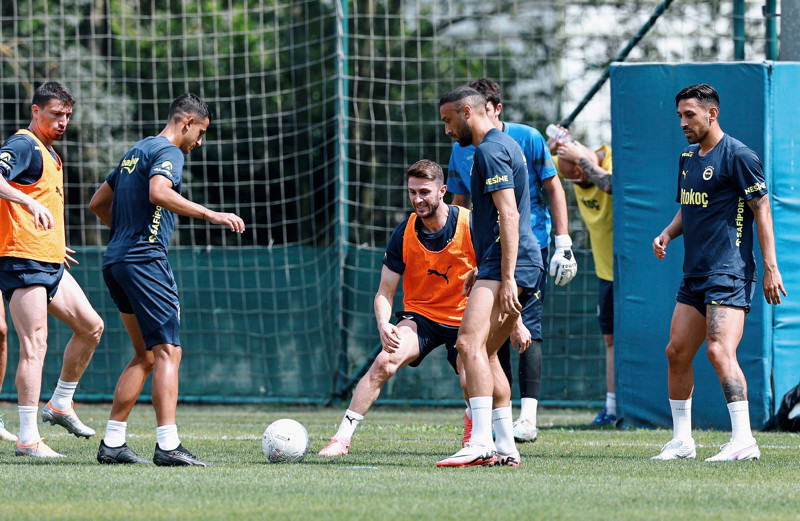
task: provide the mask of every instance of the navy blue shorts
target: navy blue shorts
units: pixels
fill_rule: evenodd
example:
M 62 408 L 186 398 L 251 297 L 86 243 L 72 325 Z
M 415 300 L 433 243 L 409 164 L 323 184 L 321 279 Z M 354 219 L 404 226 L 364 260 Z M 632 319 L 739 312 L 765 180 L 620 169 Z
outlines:
M 547 271 L 541 271 L 540 276 L 537 282 L 536 291 L 533 292 L 533 298 L 528 298 L 521 311 L 523 323 L 530 332 L 533 341 L 537 341 L 542 342 L 541 325 L 541 321 L 543 310 L 543 305 L 548 277 Z M 498 359 L 510 383 L 514 383 L 511 368 L 511 354 L 510 337 L 504 343 L 497 352 Z M 549 247 L 541 249 L 541 254 L 543 259 L 548 259 L 549 253 Z
M 112 264 L 103 269 L 103 276 L 112 298 L 121 313 L 131 314 L 135 315 L 148 351 L 157 344 L 167 343 L 180 346 L 180 308 L 177 287 L 172 271 L 166 258 L 141 263 L 121 262 Z
M 727 274 L 716 274 L 705 277 L 684 277 L 679 288 L 676 298 L 677 301 L 695 307 L 702 315 L 706 317 L 706 305 L 722 305 L 740 308 L 744 309 L 745 313 L 749 312 L 756 285 L 755 281 L 746 280 Z
M 529 266 L 518 266 L 515 270 L 515 279 L 518 286 L 525 287 L 534 287 L 539 285 L 541 280 L 542 276 L 546 276 L 546 272 L 539 267 Z M 488 280 L 501 281 L 502 279 L 500 260 L 494 261 L 495 260 L 482 263 L 478 270 L 477 280 Z
M 456 360 L 458 355 L 455 345 L 457 339 L 459 327 L 442 324 L 434 321 L 418 313 L 401 311 L 396 313 L 398 323 L 403 320 L 411 320 L 417 324 L 417 333 L 420 352 L 418 358 L 408 364 L 412 367 L 417 367 L 428 354 L 441 345 L 445 345 L 447 353 L 447 359 L 454 371 L 458 374 Z
M 53 300 L 64 272 L 64 264 L 44 263 L 32 260 L 7 257 L 1 257 L 0 262 L 0 288 L 6 301 L 10 301 L 14 290 L 34 286 L 44 286 L 47 292 L 48 304 Z
M 601 332 L 604 335 L 614 335 L 614 308 L 613 281 L 609 281 L 602 279 L 598 279 L 598 301 L 597 314 Z
M 523 292 L 519 295 L 520 302 L 523 306 L 521 312 L 523 323 L 530 332 L 532 340 L 542 341 L 541 324 L 544 298 L 548 275 L 546 271 L 541 271 L 537 286 L 532 291 L 523 287 Z M 523 297 L 527 301 L 523 303 Z

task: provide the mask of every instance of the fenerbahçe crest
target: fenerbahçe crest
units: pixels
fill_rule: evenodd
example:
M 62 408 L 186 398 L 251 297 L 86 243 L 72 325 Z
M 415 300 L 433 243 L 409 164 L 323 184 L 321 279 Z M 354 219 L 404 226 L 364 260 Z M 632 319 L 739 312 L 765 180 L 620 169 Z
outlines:
M 703 180 L 707 181 L 711 179 L 713 175 L 714 167 L 709 165 L 704 170 L 702 174 L 702 176 Z

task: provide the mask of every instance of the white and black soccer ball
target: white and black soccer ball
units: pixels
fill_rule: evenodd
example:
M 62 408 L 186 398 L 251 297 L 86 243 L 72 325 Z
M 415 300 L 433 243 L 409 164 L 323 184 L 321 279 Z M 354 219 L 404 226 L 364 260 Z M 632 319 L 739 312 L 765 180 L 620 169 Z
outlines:
M 268 426 L 262 437 L 262 449 L 268 461 L 274 463 L 286 463 L 299 462 L 308 453 L 310 446 L 310 439 L 304 426 L 295 420 L 289 419 L 279 419 Z

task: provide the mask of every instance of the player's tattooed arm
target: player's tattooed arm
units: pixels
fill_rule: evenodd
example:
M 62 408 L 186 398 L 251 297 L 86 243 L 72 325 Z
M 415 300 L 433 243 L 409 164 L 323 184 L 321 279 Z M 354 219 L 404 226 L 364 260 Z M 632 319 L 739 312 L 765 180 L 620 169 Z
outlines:
M 750 207 L 755 211 L 759 209 L 765 205 L 768 205 L 769 201 L 768 197 L 764 195 L 760 196 L 757 196 L 750 200 L 749 203 Z
M 590 159 L 583 157 L 578 161 L 578 165 L 586 174 L 591 181 L 602 190 L 607 193 L 612 193 L 611 175 L 600 167 L 592 162 Z

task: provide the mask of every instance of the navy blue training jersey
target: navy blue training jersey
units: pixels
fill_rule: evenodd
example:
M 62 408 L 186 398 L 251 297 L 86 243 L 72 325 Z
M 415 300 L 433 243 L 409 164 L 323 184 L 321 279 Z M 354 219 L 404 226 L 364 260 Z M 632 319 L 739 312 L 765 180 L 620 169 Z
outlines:
M 416 235 L 422 245 L 429 251 L 436 252 L 443 250 L 454 239 L 459 211 L 459 206 L 448 205 L 450 210 L 446 223 L 441 230 L 432 234 L 426 233 L 421 219 L 416 219 Z M 403 274 L 406 266 L 403 260 L 403 247 L 405 231 L 408 223 L 408 218 L 395 228 L 390 238 L 384 255 L 383 264 L 392 271 L 399 274 Z M 472 231 L 472 218 L 470 214 L 470 227 Z
M 115 170 L 110 173 L 106 180 L 114 193 L 112 208 L 110 241 L 104 256 L 103 267 L 120 261 L 135 262 L 142 262 L 160 258 L 167 258 L 167 251 L 170 239 L 174 229 L 175 214 L 151 203 L 149 199 L 149 182 L 152 175 L 162 175 L 171 180 L 175 191 L 180 193 L 184 158 L 183 152 L 166 138 L 161 136 L 144 138 L 134 145 L 124 156 Z
M 39 146 L 29 135 L 15 134 L 10 136 L 0 149 L 0 174 L 8 181 L 13 181 L 22 185 L 30 185 L 38 181 L 41 177 L 43 169 L 42 157 L 38 150 Z
M 513 189 L 519 214 L 519 244 L 515 274 L 516 283 L 520 286 L 530 288 L 536 287 L 540 272 L 543 268 L 539 245 L 531 230 L 530 198 L 526 160 L 520 147 L 514 139 L 493 127 L 486 135 L 475 151 L 471 179 L 471 191 L 473 206 L 474 231 L 473 238 L 479 270 L 479 278 L 482 278 L 485 265 L 491 271 L 499 272 L 502 256 L 498 212 L 492 197 L 492 192 L 503 189 Z
M 725 134 L 721 141 L 704 156 L 699 156 L 699 144 L 688 146 L 682 154 L 679 163 L 677 201 L 681 206 L 685 254 L 683 270 L 686 277 L 702 277 L 714 274 L 728 274 L 747 280 L 756 280 L 756 268 L 753 250 L 753 226 L 754 216 L 747 202 L 757 196 L 767 195 L 767 190 L 761 162 L 756 153 L 739 141 Z

